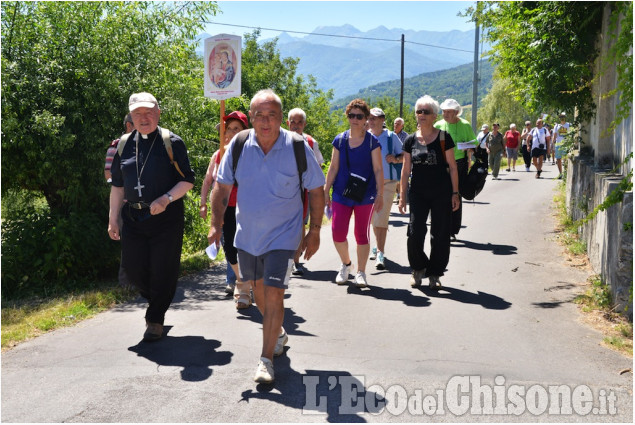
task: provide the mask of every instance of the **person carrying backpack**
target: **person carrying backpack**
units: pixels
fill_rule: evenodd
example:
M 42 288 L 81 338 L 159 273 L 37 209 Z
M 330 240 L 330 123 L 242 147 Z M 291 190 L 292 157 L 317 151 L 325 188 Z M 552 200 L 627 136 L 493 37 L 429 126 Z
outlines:
M 281 128 L 283 116 L 281 100 L 271 89 L 258 91 L 251 100 L 249 114 L 253 128 L 239 133 L 230 144 L 226 154 L 221 161 L 216 183 L 212 192 L 212 220 L 208 238 L 210 244 L 220 242 L 222 231 L 222 220 L 233 185 L 237 183 L 236 214 L 237 225 L 234 244 L 238 251 L 238 261 L 241 278 L 253 287 L 256 304 L 263 317 L 263 338 L 261 355 L 253 380 L 260 383 L 270 383 L 274 381 L 273 357 L 283 354 L 288 337 L 282 325 L 284 314 L 284 294 L 289 282 L 294 254 L 300 244 L 303 221 L 303 195 L 305 187 L 309 191 L 310 203 L 310 229 L 302 244 L 305 260 L 310 259 L 319 248 L 321 225 L 324 207 L 323 189 L 324 175 L 312 151 L 300 136 Z M 303 149 L 307 167 L 303 173 L 299 172 L 296 145 Z
M 550 139 L 549 132 L 543 125 L 543 120 L 539 118 L 536 122 L 536 126 L 529 132 L 527 140 L 527 145 L 531 147 L 531 155 L 533 163 L 537 170 L 535 177 L 538 180 L 541 176 L 544 156 L 546 155 Z
M 113 159 L 111 170 L 112 176 L 108 231 L 110 239 L 122 241 L 121 266 L 126 275 L 148 302 L 146 313 L 146 330 L 143 337 L 145 341 L 154 341 L 162 338 L 165 315 L 175 295 L 179 271 L 184 229 L 184 209 L 183 197 L 193 186 L 195 172 L 191 169 L 186 147 L 181 138 L 168 130 L 158 126 L 161 111 L 155 96 L 144 92 L 130 95 L 129 108 L 135 128 L 133 132 L 122 136 Z

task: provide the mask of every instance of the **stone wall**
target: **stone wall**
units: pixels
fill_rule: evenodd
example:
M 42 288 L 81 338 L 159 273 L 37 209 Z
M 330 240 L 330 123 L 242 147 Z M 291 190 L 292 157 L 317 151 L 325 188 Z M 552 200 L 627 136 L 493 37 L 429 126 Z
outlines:
M 617 75 L 613 66 L 600 74 L 600 63 L 603 63 L 612 40 L 608 33 L 610 6 L 607 2 L 604 12 L 602 35 L 599 41 L 600 59 L 596 65 L 597 78 L 593 87 L 597 110 L 595 118 L 583 126 L 584 131 L 580 134 L 586 155 L 577 152 L 569 157 L 567 167 L 567 209 L 575 220 L 583 218 L 606 199 L 609 194 L 632 168 L 632 159 L 623 164 L 625 158 L 632 152 L 633 140 L 633 122 L 632 109 L 629 118 L 623 121 L 614 132 L 608 134 L 607 129 L 615 118 L 616 96 L 604 98 L 604 94 L 617 87 Z M 623 201 L 598 214 L 594 219 L 581 227 L 581 234 L 586 244 L 589 258 L 594 271 L 601 275 L 603 281 L 610 286 L 618 311 L 626 312 L 632 321 L 633 313 L 632 293 L 633 283 L 633 235 L 632 231 L 633 213 L 633 196 L 632 191 L 625 195 Z
M 633 191 L 626 193 L 622 202 L 612 206 L 605 211 L 599 212 L 595 218 L 581 227 L 581 235 L 586 244 L 588 256 L 593 270 L 602 276 L 602 280 L 610 286 L 618 311 L 627 313 L 632 321 L 633 304 L 631 294 L 633 283 L 633 234 L 632 230 L 633 214 Z M 621 180 L 623 176 L 595 166 L 593 157 L 569 156 L 567 167 L 567 209 L 575 220 L 583 218 L 605 199 Z

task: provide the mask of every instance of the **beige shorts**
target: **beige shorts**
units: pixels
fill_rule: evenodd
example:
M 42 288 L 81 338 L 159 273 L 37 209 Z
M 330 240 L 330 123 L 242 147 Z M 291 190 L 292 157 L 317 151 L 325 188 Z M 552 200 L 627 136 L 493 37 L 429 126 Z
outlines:
M 398 180 L 385 180 L 384 184 L 383 193 L 383 206 L 381 210 L 377 211 L 373 214 L 373 218 L 372 225 L 375 227 L 388 228 L 390 213 L 392 205 L 398 182 Z

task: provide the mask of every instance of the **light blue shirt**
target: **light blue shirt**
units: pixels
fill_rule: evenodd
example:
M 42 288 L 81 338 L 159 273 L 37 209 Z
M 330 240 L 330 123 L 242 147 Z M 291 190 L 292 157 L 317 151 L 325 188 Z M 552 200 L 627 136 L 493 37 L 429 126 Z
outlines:
M 391 154 L 398 155 L 402 153 L 402 142 L 397 135 L 393 132 L 390 133 L 392 137 L 392 153 L 388 148 L 388 130 L 384 129 L 381 134 L 377 136 L 381 149 L 382 162 L 383 170 L 384 181 L 393 180 L 399 180 L 401 176 L 397 174 L 393 167 L 392 174 L 392 179 L 391 177 L 390 168 L 390 164 L 386 160 L 385 156 Z
M 279 136 L 269 153 L 265 155 L 255 139 L 255 132 L 252 128 L 242 150 L 234 175 L 232 167 L 232 152 L 234 145 L 234 139 L 229 145 L 226 153 L 221 161 L 217 179 L 221 184 L 233 184 L 238 180 L 236 215 L 237 225 L 234 243 L 235 247 L 255 256 L 259 256 L 274 250 L 296 250 L 300 244 L 303 221 L 303 207 L 300 193 L 299 180 L 292 142 L 292 133 L 281 128 Z M 325 178 L 312 150 L 305 141 L 305 152 L 307 159 L 307 168 L 302 177 L 304 188 L 310 190 L 325 185 Z

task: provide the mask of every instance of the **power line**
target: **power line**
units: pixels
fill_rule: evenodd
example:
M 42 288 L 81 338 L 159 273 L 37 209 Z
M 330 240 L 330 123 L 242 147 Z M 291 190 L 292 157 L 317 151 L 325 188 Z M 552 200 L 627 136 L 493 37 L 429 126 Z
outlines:
M 402 40 L 365 37 L 329 34 L 310 32 L 305 32 L 288 30 L 259 27 L 213 22 L 203 22 L 207 24 L 219 25 L 243 28 L 282 32 L 298 34 L 311 35 L 339 38 L 359 39 L 376 41 L 399 42 Z M 410 41 L 405 40 L 405 43 L 407 43 L 429 47 L 471 53 L 474 51 L 448 47 Z

